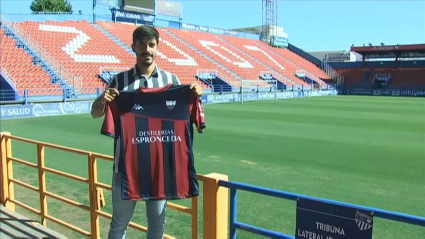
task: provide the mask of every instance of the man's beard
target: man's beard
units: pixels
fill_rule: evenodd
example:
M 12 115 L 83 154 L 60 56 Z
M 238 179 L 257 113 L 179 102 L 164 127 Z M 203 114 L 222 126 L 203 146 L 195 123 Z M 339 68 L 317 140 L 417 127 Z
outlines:
M 141 64 L 146 66 L 150 66 L 154 61 L 155 60 L 154 56 L 149 54 L 150 55 L 141 55 L 138 61 Z

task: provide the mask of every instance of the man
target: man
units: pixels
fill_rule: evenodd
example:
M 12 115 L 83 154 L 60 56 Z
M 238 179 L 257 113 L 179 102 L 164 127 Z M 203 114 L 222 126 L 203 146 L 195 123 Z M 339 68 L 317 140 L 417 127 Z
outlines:
M 133 33 L 133 38 L 132 49 L 136 54 L 137 62 L 134 68 L 118 74 L 112 79 L 104 92 L 93 104 L 91 114 L 93 118 L 99 118 L 103 116 L 105 111 L 105 106 L 112 101 L 119 95 L 119 91 L 128 90 L 134 91 L 141 87 L 153 88 L 154 87 L 161 87 L 171 83 L 174 85 L 181 85 L 177 76 L 163 70 L 159 69 L 155 62 L 158 49 L 159 33 L 155 28 L 148 26 L 139 26 Z M 120 147 L 118 142 L 121 138 L 115 139 L 115 151 L 114 170 L 112 188 L 112 198 L 113 212 L 108 239 L 117 239 L 125 238 L 125 233 L 134 211 L 136 201 L 127 200 L 123 200 L 121 196 L 121 184 L 123 177 L 122 173 L 118 173 L 119 158 Z M 146 201 L 146 213 L 148 225 L 147 239 L 158 239 L 163 238 L 165 224 L 166 200 L 160 200 L 158 201 Z M 190 87 L 197 97 L 203 94 L 200 86 L 194 83 Z

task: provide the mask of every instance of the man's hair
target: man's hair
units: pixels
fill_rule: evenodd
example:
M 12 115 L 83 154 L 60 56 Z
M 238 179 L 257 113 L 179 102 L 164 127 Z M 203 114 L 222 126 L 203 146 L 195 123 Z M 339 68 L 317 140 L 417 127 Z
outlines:
M 149 41 L 153 39 L 156 39 L 158 45 L 159 41 L 159 33 L 155 28 L 151 26 L 141 25 L 134 30 L 133 35 L 133 43 L 136 43 L 136 41 Z

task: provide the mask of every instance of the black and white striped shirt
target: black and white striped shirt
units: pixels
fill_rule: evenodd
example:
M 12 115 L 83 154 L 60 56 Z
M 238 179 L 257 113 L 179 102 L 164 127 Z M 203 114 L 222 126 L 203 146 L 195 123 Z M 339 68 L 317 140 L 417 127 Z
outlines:
M 140 73 L 136 66 L 135 67 L 127 71 L 122 72 L 114 76 L 110 81 L 107 88 L 114 88 L 120 91 L 134 91 L 142 87 L 152 88 L 165 86 L 171 83 L 174 85 L 180 85 L 180 81 L 176 75 L 166 71 L 162 70 L 156 65 L 153 73 L 149 76 L 145 76 Z M 120 147 L 120 138 L 115 139 L 114 164 L 114 172 L 118 172 L 118 168 L 123 166 L 119 163 Z
M 167 71 L 165 71 L 156 66 L 154 70 L 150 76 L 145 76 L 140 73 L 136 66 L 135 67 L 127 71 L 122 72 L 114 76 L 110 81 L 107 88 L 115 88 L 120 91 L 131 91 L 136 90 L 141 87 L 145 87 L 149 88 L 160 87 L 167 85 L 171 83 L 174 85 L 180 85 L 180 82 L 177 76 Z

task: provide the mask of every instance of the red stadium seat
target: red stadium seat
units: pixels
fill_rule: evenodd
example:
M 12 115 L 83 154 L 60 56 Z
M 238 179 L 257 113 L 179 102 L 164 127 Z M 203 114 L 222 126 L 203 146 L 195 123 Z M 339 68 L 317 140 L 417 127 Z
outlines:
M 61 95 L 62 91 L 59 85 L 53 84 L 50 83 L 50 76 L 42 69 L 40 65 L 34 65 L 32 57 L 23 49 L 17 47 L 17 42 L 11 37 L 5 36 L 5 31 L 0 27 L 1 45 L 0 44 L 1 53 L 1 64 L 8 72 L 16 88 L 21 96 L 23 95 L 23 90 L 27 88 L 29 96 L 46 95 Z M 45 90 L 43 91 L 35 90 L 40 88 L 41 84 Z

